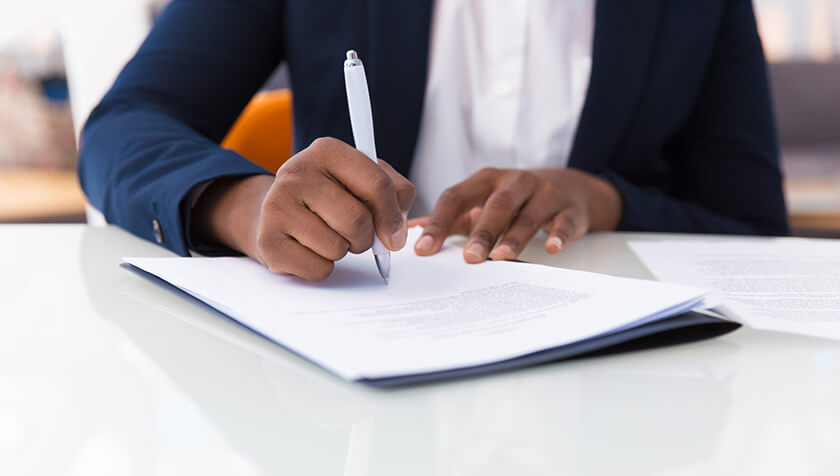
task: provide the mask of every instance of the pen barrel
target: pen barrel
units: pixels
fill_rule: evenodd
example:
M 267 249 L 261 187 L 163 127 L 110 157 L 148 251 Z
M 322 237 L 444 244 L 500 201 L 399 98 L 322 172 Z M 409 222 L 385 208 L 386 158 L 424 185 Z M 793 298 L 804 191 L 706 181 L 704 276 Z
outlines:
M 345 83 L 347 94 L 349 112 L 355 147 L 374 162 L 378 163 L 375 143 L 371 104 L 364 67 L 359 60 L 358 64 L 344 66 Z M 375 255 L 381 255 L 389 253 L 374 232 L 374 241 L 372 249 Z
M 378 162 L 375 144 L 371 105 L 364 67 L 360 65 L 344 67 L 349 111 L 355 147 L 375 162 Z

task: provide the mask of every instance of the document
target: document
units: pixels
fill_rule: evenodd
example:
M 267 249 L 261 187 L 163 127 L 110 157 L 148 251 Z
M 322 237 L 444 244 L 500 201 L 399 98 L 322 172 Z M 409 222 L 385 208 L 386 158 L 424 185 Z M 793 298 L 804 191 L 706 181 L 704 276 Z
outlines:
M 250 258 L 126 258 L 126 262 L 181 289 L 255 331 L 348 380 L 373 380 L 400 376 L 432 373 L 508 360 L 571 343 L 614 333 L 682 313 L 701 303 L 706 291 L 695 287 L 629 279 L 523 263 L 493 262 L 471 265 L 464 262 L 459 248 L 449 245 L 433 257 L 417 257 L 412 246 L 422 230 L 412 229 L 405 249 L 392 254 L 390 285 L 383 283 L 370 254 L 349 255 L 337 263 L 329 279 L 314 284 L 291 276 L 273 274 Z
M 774 240 L 760 240 L 704 241 L 633 241 L 628 244 L 655 276 L 662 281 L 706 287 L 713 290 L 707 301 L 707 306 L 730 318 L 757 329 L 772 330 L 840 340 L 840 242 L 825 240 L 782 239 Z

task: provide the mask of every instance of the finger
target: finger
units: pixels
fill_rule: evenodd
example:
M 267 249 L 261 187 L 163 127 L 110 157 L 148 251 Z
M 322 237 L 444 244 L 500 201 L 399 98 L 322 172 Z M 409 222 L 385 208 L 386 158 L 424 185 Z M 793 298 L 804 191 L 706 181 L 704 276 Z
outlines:
M 342 237 L 348 244 L 348 250 L 353 253 L 360 253 L 370 248 L 373 243 L 373 218 L 371 212 L 358 198 L 347 191 L 343 186 L 330 180 L 325 179 L 313 185 L 302 190 L 299 198 L 304 206 L 319 217 L 328 227 Z M 294 226 L 290 222 L 289 227 Z
M 428 222 L 429 217 L 427 214 L 427 216 L 410 219 L 409 219 L 407 223 L 407 227 L 410 228 L 417 226 L 424 227 Z
M 399 239 L 394 239 L 394 243 L 401 243 L 403 247 L 407 238 L 407 228 L 408 230 L 407 220 L 408 214 L 416 198 L 416 191 L 413 184 L 398 172 L 391 167 L 386 161 L 379 159 L 378 163 L 393 181 L 395 188 L 398 202 L 402 215 L 403 220 L 402 231 L 403 236 Z
M 395 186 L 398 204 L 404 216 L 407 216 L 416 198 L 416 191 L 414 185 L 402 175 L 391 167 L 386 161 L 379 159 L 378 164 L 391 178 Z
M 471 230 L 469 239 L 464 249 L 464 259 L 469 263 L 478 263 L 486 260 L 490 251 L 495 245 L 499 237 L 510 225 L 521 208 L 533 194 L 537 183 L 536 177 L 532 174 L 525 172 L 510 173 L 500 186 L 490 194 L 484 205 L 475 227 Z
M 348 191 L 360 199 L 372 212 L 375 232 L 386 247 L 394 251 L 399 250 L 405 244 L 404 217 L 397 195 L 397 189 L 392 179 L 385 170 L 362 153 L 348 145 L 335 139 L 317 139 L 310 147 L 313 153 L 317 153 L 319 159 L 314 162 L 322 168 L 323 173 L 345 186 Z
M 576 206 L 572 206 L 563 210 L 555 215 L 550 222 L 547 238 L 545 244 L 546 251 L 551 254 L 558 253 L 567 247 L 569 243 L 582 237 L 588 229 L 588 218 L 585 211 L 581 208 Z
M 300 244 L 295 239 L 284 233 L 272 233 L 267 231 L 262 233 L 259 239 L 260 246 L 259 259 L 272 272 L 280 274 L 290 274 L 311 281 L 320 281 L 327 278 L 334 268 L 334 263 Z
M 482 213 L 483 207 L 479 206 L 476 206 L 460 217 L 459 217 L 449 230 L 449 236 L 460 235 L 468 236 L 476 227 L 479 219 Z
M 556 193 L 552 186 L 546 186 L 537 191 L 520 211 L 498 244 L 489 255 L 495 260 L 512 260 L 517 258 L 527 244 L 544 225 L 548 228 L 551 217 L 557 213 L 557 200 Z
M 350 242 L 325 223 L 319 216 L 308 209 L 301 207 L 289 215 L 289 222 L 286 226 L 286 233 L 299 243 L 327 260 L 336 261 L 344 257 L 350 249 Z
M 445 190 L 439 198 L 419 240 L 415 250 L 419 255 L 429 255 L 438 251 L 450 233 L 453 226 L 462 215 L 474 207 L 482 205 L 493 189 L 500 172 L 494 169 L 483 169 L 466 180 Z
M 481 207 L 475 207 L 459 217 L 450 229 L 448 236 L 455 235 L 467 235 L 473 229 L 482 209 Z M 415 253 L 422 256 L 433 254 L 432 248 L 434 241 L 433 237 L 427 234 L 423 234 L 415 244 Z M 408 222 L 411 227 L 413 222 L 417 222 L 421 226 L 425 226 L 428 221 L 428 217 L 420 218 Z
M 462 215 L 453 225 L 450 230 L 450 235 L 457 234 L 467 235 L 473 228 L 481 211 L 482 207 L 475 207 L 468 212 Z M 424 227 L 428 224 L 429 216 L 425 216 L 408 220 L 407 224 L 409 228 L 417 226 Z

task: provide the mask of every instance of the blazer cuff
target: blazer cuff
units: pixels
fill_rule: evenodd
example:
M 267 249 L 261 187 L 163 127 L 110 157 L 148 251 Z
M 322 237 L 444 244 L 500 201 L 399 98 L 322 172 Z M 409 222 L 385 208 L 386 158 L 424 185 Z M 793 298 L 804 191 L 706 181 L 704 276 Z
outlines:
M 650 220 L 652 210 L 645 210 L 640 207 L 636 198 L 640 193 L 637 186 L 621 176 L 608 169 L 604 169 L 595 174 L 606 180 L 615 186 L 621 197 L 623 206 L 619 223 L 617 227 L 617 231 L 651 231 L 649 227 L 645 226 L 645 223 Z M 650 206 L 654 206 L 657 204 L 652 200 L 648 200 Z

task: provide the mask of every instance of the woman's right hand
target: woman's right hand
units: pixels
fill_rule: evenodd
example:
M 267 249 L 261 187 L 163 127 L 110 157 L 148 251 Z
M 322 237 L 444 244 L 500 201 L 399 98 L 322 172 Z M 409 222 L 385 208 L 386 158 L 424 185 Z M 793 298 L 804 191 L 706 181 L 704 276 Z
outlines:
M 275 273 L 289 274 L 313 281 L 325 279 L 331 273 L 335 262 L 345 256 L 347 252 L 360 253 L 372 247 L 374 231 L 385 246 L 394 252 L 401 249 L 406 243 L 406 217 L 415 197 L 415 189 L 411 183 L 382 160 L 377 164 L 356 149 L 337 139 L 321 138 L 288 160 L 277 172 L 276 176 L 263 175 L 217 179 L 202 193 L 195 207 L 192 224 L 193 239 L 208 243 L 219 243 L 249 255 Z

